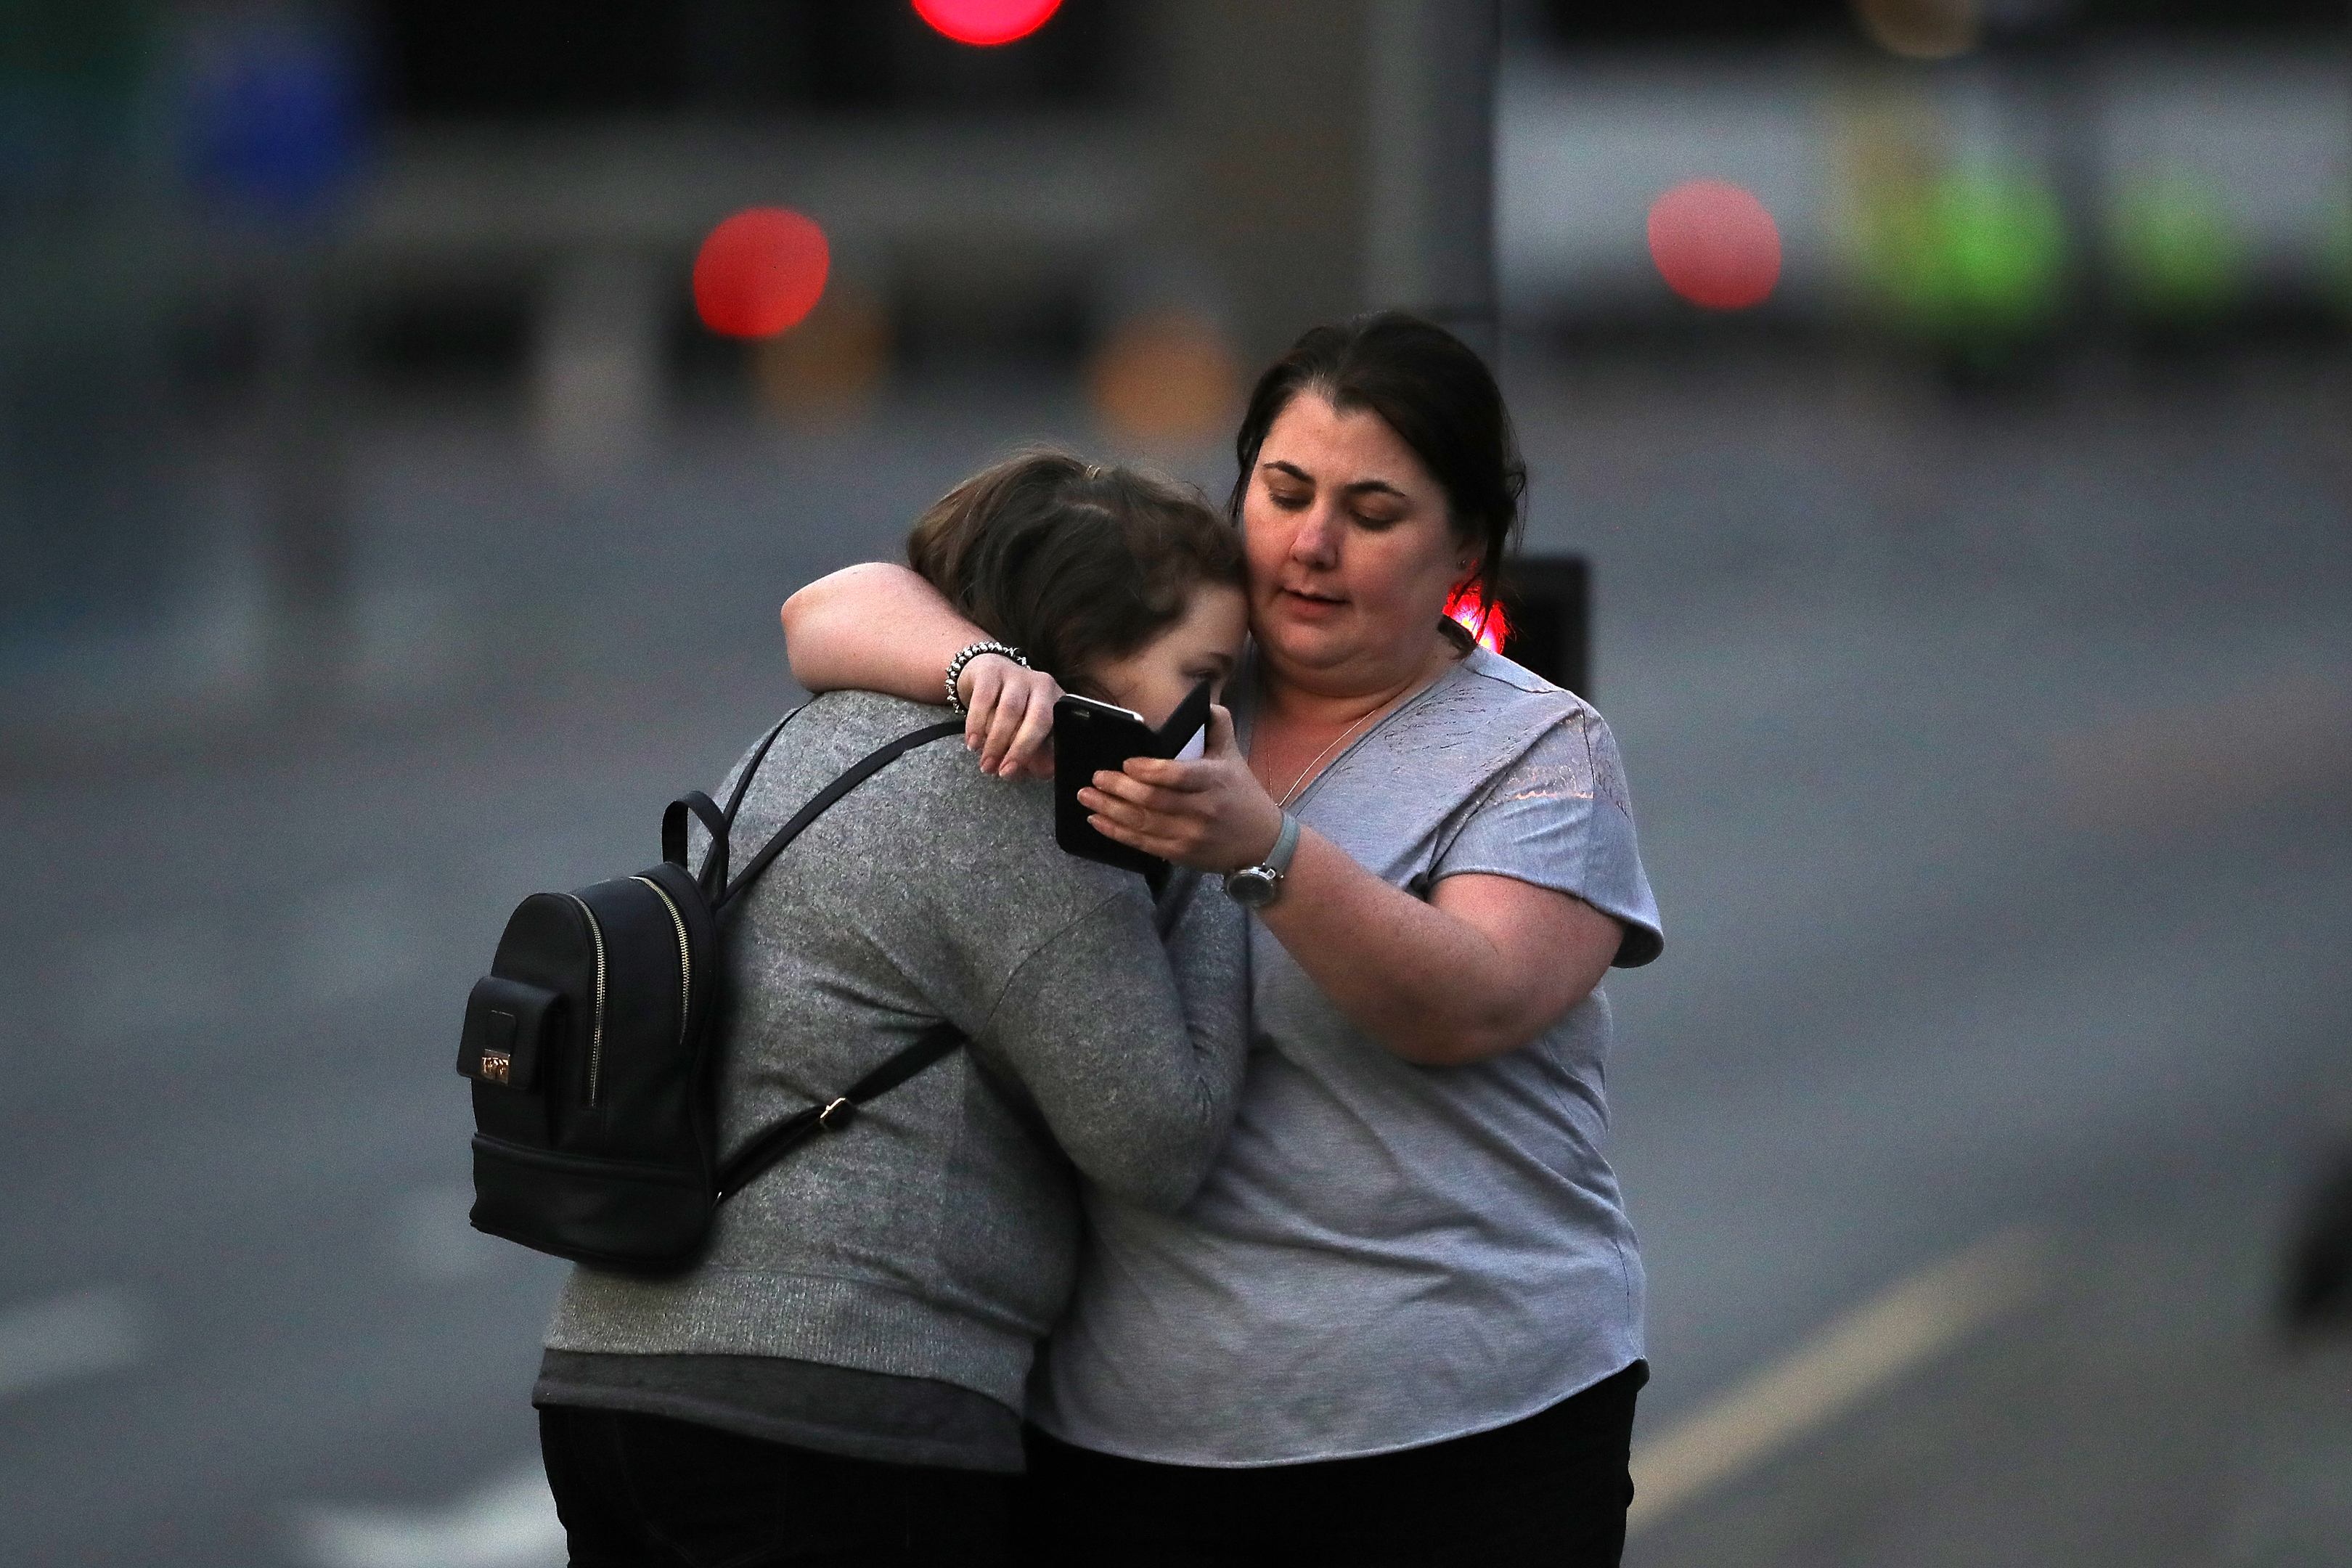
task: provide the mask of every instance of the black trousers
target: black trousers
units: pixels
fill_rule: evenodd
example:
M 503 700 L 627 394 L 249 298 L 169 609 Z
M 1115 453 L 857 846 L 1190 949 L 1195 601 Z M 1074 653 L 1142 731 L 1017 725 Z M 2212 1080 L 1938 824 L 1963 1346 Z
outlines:
M 931 1564 L 998 1568 L 1005 1563 L 1016 1476 L 898 1465 L 837 1457 L 651 1415 L 572 1407 L 542 1407 L 540 1413 L 543 1459 L 575 1568 L 763 1568 L 789 1564 L 912 1568 Z
M 1638 1363 L 1539 1414 L 1499 1429 L 1397 1453 L 1353 1459 L 1242 1469 L 1163 1465 L 1117 1458 L 1070 1446 L 1033 1428 L 1029 1432 L 1030 1479 L 1024 1508 L 1024 1558 L 1062 1568 L 1295 1568 L 1300 1564 L 1387 1565 L 1476 1564 L 1478 1568 L 1616 1568 L 1633 1490 L 1627 1462 L 1636 1395 L 1649 1375 L 1646 1363 Z

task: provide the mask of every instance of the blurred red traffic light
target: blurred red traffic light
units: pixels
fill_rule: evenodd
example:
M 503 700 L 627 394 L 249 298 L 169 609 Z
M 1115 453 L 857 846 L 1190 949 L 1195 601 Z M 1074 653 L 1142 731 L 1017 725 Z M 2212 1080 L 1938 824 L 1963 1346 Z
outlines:
M 717 226 L 702 245 L 693 269 L 693 289 L 698 315 L 710 331 L 733 337 L 765 338 L 785 331 L 804 319 L 823 294 L 829 268 L 829 249 L 823 230 L 809 217 L 783 208 L 751 208 L 733 215 Z
M 951 39 L 976 47 L 1005 44 L 1034 32 L 1056 12 L 1062 0 L 913 0 L 918 14 L 935 29 Z
M 1761 202 L 1742 187 L 1721 180 L 1697 179 L 1677 185 L 1657 199 L 1648 215 L 1648 238 L 1653 258 L 1664 279 L 1677 294 L 1705 308 L 1721 310 L 1743 309 L 1759 303 L 1773 291 L 1781 268 L 1781 245 L 1776 224 Z

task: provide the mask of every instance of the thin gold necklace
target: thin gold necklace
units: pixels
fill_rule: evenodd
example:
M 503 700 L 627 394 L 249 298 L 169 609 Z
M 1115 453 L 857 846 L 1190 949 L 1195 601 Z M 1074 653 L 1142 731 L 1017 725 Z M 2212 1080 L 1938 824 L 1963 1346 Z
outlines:
M 1276 803 L 1278 808 L 1286 807 L 1300 790 L 1308 773 L 1344 740 L 1381 709 L 1376 709 L 1362 716 L 1319 752 L 1295 776 L 1289 790 Z
M 1384 712 L 1429 684 L 1431 677 L 1412 683 L 1404 691 L 1359 718 L 1317 754 L 1294 778 L 1291 787 L 1276 803 L 1278 808 L 1286 807 L 1299 791 L 1310 772 L 1343 741 L 1370 720 Z M 1271 785 L 1268 780 L 1266 785 L 1270 792 Z

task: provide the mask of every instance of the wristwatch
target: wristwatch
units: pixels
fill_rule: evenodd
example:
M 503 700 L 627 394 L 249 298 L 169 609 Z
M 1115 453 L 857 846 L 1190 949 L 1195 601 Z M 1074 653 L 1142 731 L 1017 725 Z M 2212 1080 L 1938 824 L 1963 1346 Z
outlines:
M 1267 907 L 1278 899 L 1299 837 L 1300 826 L 1297 819 L 1285 811 L 1278 837 L 1264 862 L 1238 868 L 1225 875 L 1223 885 L 1229 899 L 1247 909 L 1256 910 Z

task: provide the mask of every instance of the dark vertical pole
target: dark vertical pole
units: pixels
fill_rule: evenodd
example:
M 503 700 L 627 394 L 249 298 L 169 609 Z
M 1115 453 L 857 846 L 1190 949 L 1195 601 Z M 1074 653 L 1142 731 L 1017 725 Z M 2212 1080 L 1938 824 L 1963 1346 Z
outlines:
M 327 257 L 323 242 L 307 236 L 289 242 L 265 272 L 261 361 L 258 378 L 262 489 L 258 529 L 270 605 L 270 674 L 278 700 L 298 706 L 338 694 L 354 653 L 346 505 L 344 405 Z
M 1501 32 L 1500 0 L 1367 0 L 1369 168 L 1364 291 L 1368 306 L 1405 308 L 1446 324 L 1492 362 L 1497 347 L 1494 244 L 1495 100 Z
M 332 693 L 348 672 L 352 637 L 349 538 L 344 506 L 344 409 L 332 284 L 334 239 L 348 193 L 361 172 L 364 130 L 359 40 L 341 5 L 288 3 L 226 10 L 202 17 L 205 67 L 186 83 L 188 172 L 220 221 L 265 248 L 266 261 L 253 279 L 261 316 L 256 416 L 261 489 L 257 531 L 271 614 L 270 671 L 280 698 L 296 702 Z
M 1244 374 L 1253 374 L 1306 328 L 1360 310 L 1367 151 L 1363 135 L 1366 0 L 1160 0 L 1155 11 L 1160 84 L 1176 142 L 1168 241 L 1196 258 L 1225 305 Z
M 1313 323 L 1385 305 L 1410 309 L 1438 319 L 1491 357 L 1495 345 L 1493 176 L 1495 85 L 1500 37 L 1500 0 L 1160 0 L 1152 41 L 1178 150 L 1171 239 L 1198 254 L 1225 295 L 1243 362 L 1255 367 Z
M 1995 32 L 1991 41 L 2021 89 L 2016 99 L 2028 116 L 2039 120 L 2046 140 L 2047 168 L 2063 221 L 2069 273 L 2064 329 L 2095 342 L 2112 317 L 2105 232 L 2107 184 L 2100 143 L 2102 105 L 2094 76 L 2086 30 L 2075 0 L 2050 0 L 2023 13 L 2019 20 Z

